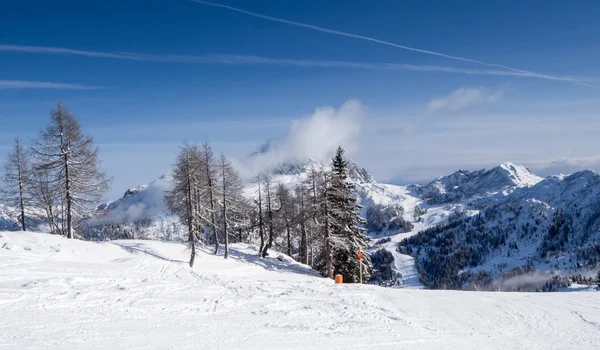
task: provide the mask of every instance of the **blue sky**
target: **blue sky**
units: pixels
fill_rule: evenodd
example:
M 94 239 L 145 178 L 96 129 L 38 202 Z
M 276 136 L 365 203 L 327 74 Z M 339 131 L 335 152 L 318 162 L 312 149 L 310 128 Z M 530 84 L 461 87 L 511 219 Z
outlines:
M 598 149 L 600 76 L 600 25 L 597 20 L 600 4 L 593 1 L 454 1 L 315 1 L 222 0 L 219 4 L 249 11 L 259 15 L 188 1 L 24 1 L 0 2 L 0 156 L 4 155 L 15 134 L 28 139 L 47 123 L 48 111 L 60 97 L 100 146 L 104 168 L 116 177 L 109 197 L 119 196 L 127 188 L 153 180 L 168 170 L 181 141 L 211 141 L 216 149 L 240 160 L 269 138 L 285 139 L 280 154 L 325 157 L 330 153 L 333 141 L 343 142 L 357 161 L 371 171 L 377 179 L 398 182 L 422 181 L 458 168 L 480 168 L 507 161 L 525 164 L 543 175 L 586 168 L 600 170 Z M 316 131 L 327 130 L 332 134 L 321 133 L 324 143 L 308 136 Z M 334 108 L 318 114 L 315 109 L 328 106 Z M 342 108 L 351 99 L 351 107 Z

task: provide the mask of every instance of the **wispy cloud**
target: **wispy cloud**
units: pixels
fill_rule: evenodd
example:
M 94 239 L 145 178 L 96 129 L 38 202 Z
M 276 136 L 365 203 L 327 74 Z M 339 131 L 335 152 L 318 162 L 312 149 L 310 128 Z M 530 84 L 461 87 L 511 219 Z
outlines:
M 501 90 L 492 91 L 483 87 L 481 88 L 462 88 L 452 91 L 449 95 L 432 99 L 427 106 L 425 112 L 427 115 L 442 112 L 456 112 L 477 106 L 487 104 L 499 102 L 503 97 L 503 91 Z
M 99 89 L 100 87 L 84 85 L 77 84 L 63 83 L 52 82 L 42 81 L 32 81 L 10 80 L 0 80 L 0 89 L 63 89 L 82 90 Z
M 257 56 L 212 54 L 208 55 L 178 55 L 172 54 L 158 55 L 138 53 L 118 52 L 99 52 L 57 47 L 6 45 L 5 45 L 0 45 L 0 51 L 7 52 L 19 52 L 37 54 L 48 54 L 78 56 L 152 62 L 200 64 L 252 65 L 270 65 L 323 68 L 403 71 L 433 72 L 475 75 L 509 76 L 542 79 L 549 79 L 535 74 L 505 70 L 463 68 L 447 66 L 418 65 L 394 63 L 373 63 L 327 60 L 305 60 L 272 58 Z M 558 80 L 580 81 L 574 78 L 562 78 Z
M 596 87 L 583 81 L 576 80 L 571 78 L 554 76 L 515 68 L 499 64 L 485 62 L 478 60 L 427 50 L 406 46 L 370 37 L 326 28 L 276 17 L 266 15 L 230 6 L 202 0 L 189 0 L 203 5 L 231 10 L 251 16 L 271 21 L 314 30 L 330 34 L 368 41 L 401 49 L 436 56 L 443 57 L 449 59 L 477 64 L 492 67 L 504 69 L 514 72 L 524 74 L 542 79 L 555 80 L 570 82 L 585 86 Z
M 539 175 L 544 176 L 562 174 L 571 174 L 578 171 L 587 170 L 591 170 L 600 171 L 600 155 L 596 156 L 584 157 L 565 157 L 551 160 L 533 161 L 523 161 L 522 163 L 526 165 Z

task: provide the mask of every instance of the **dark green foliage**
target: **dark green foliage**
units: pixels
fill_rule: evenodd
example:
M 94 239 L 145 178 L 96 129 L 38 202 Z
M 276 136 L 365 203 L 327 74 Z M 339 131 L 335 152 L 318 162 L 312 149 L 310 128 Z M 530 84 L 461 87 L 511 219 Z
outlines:
M 410 232 L 413 228 L 413 224 L 403 218 L 404 208 L 399 205 L 392 205 L 386 206 L 379 204 L 374 204 L 369 206 L 366 212 L 366 223 L 365 228 L 370 232 L 379 233 L 386 230 L 395 231 L 392 233 L 405 232 Z
M 330 235 L 327 239 L 331 247 L 331 253 L 333 257 L 333 274 L 342 274 L 345 281 L 353 283 L 359 282 L 360 264 L 357 255 L 359 249 L 364 250 L 368 247 L 369 238 L 363 234 L 362 226 L 366 221 L 359 216 L 360 207 L 357 203 L 355 187 L 348 179 L 347 161 L 344 157 L 344 150 L 339 146 L 332 161 L 332 175 L 328 191 L 327 202 L 329 214 Z M 363 281 L 368 281 L 372 273 L 372 267 L 369 255 L 365 254 L 362 264 L 362 275 Z
M 393 285 L 397 283 L 397 278 L 395 273 L 392 268 L 392 264 L 394 260 L 392 253 L 382 248 L 377 251 L 371 255 L 371 261 L 373 265 L 373 274 L 369 282 L 375 284 L 388 286 Z

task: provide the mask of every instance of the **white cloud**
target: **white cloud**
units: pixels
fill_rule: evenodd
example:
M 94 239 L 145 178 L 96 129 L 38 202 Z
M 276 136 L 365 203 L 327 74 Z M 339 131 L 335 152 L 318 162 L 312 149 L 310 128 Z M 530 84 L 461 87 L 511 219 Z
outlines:
M 287 160 L 300 160 L 311 158 L 321 161 L 325 161 L 332 156 L 336 148 L 341 145 L 346 151 L 347 155 L 351 155 L 358 150 L 358 138 L 361 128 L 361 121 L 365 113 L 365 108 L 359 101 L 351 100 L 344 103 L 341 108 L 325 107 L 317 108 L 313 114 L 301 119 L 293 121 L 287 133 L 283 138 L 270 141 L 267 149 L 260 153 L 254 154 L 244 165 L 243 173 L 248 176 Z
M 492 91 L 486 88 L 461 88 L 451 92 L 449 95 L 432 99 L 427 105 L 425 113 L 427 114 L 431 114 L 443 112 L 456 112 L 480 105 L 495 103 L 500 101 L 503 97 L 503 91 L 501 90 Z

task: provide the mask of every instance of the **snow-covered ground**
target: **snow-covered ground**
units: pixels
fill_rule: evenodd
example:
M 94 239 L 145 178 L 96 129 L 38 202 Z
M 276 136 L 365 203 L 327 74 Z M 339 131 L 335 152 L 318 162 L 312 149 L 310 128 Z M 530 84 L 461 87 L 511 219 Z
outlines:
M 39 233 L 0 232 L 0 348 L 15 349 L 61 348 L 66 349 L 296 349 L 351 348 L 388 349 L 483 349 L 594 349 L 600 342 L 600 292 L 586 291 L 570 293 L 488 293 L 384 288 L 366 285 L 337 285 L 316 275 L 308 268 L 276 254 L 267 259 L 257 259 L 252 246 L 236 245 L 229 260 L 201 252 L 193 269 L 187 266 L 188 252 L 183 244 L 148 241 L 83 242 Z

